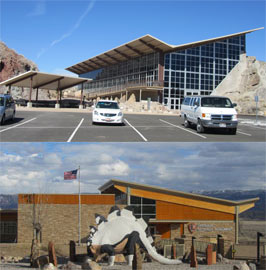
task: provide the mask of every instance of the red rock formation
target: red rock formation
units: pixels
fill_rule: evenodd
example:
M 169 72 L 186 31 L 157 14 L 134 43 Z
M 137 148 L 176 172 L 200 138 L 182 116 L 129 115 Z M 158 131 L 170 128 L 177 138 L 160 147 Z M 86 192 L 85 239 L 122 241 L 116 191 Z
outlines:
M 26 72 L 30 70 L 38 70 L 38 68 L 36 64 L 30 60 L 29 60 L 22 55 L 19 54 L 15 51 L 9 48 L 2 42 L 0 42 L 0 82 L 8 79 L 18 75 L 19 74 Z

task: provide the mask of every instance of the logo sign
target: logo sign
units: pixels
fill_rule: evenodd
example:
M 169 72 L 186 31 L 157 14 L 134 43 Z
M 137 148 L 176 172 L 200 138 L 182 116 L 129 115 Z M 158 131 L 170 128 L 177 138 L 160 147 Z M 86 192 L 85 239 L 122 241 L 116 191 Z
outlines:
M 188 229 L 191 234 L 195 232 L 197 228 L 197 225 L 195 223 L 192 223 L 188 224 Z

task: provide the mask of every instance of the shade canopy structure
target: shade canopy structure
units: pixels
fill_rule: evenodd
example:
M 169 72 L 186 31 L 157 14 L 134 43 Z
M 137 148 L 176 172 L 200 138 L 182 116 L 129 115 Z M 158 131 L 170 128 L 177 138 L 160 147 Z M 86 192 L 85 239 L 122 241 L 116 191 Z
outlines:
M 139 38 L 119 46 L 115 48 L 83 61 L 71 66 L 65 69 L 67 70 L 80 75 L 88 72 L 108 66 L 116 64 L 131 59 L 152 53 L 156 52 L 165 53 L 179 50 L 183 50 L 189 48 L 199 46 L 229 38 L 234 37 L 260 30 L 264 28 L 262 27 L 232 34 L 228 35 L 200 41 L 178 45 L 171 45 L 164 42 L 148 34 Z
M 52 74 L 48 73 L 45 73 L 37 71 L 29 71 L 27 72 L 19 75 L 7 80 L 0 83 L 0 86 L 8 86 L 6 87 L 13 86 L 31 88 L 35 89 L 40 88 L 50 90 L 57 90 L 61 91 L 67 89 L 76 85 L 84 83 L 90 81 L 90 79 L 74 77 L 69 76 Z
M 90 79 L 74 77 L 53 74 L 36 71 L 29 71 L 19 75 L 7 80 L 0 83 L 0 86 L 4 86 L 9 87 L 9 92 L 10 90 L 11 86 L 24 87 L 30 89 L 29 94 L 29 99 L 28 107 L 32 106 L 31 102 L 32 98 L 32 90 L 37 88 L 36 95 L 36 102 L 38 99 L 38 89 L 55 90 L 57 91 L 56 108 L 59 108 L 62 95 L 62 91 L 66 89 L 70 88 L 79 84 L 82 84 L 80 100 L 80 108 L 82 107 L 83 89 L 83 83 L 90 81 Z

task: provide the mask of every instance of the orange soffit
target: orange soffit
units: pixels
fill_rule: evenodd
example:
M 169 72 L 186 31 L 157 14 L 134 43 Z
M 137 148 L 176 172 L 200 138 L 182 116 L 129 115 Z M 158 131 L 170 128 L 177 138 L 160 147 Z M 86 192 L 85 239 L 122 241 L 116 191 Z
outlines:
M 234 220 L 234 214 L 229 213 L 225 213 L 218 211 L 211 210 L 194 207 L 183 205 L 169 203 L 165 202 L 157 201 L 156 203 L 157 213 L 156 218 L 159 220 L 188 220 L 192 219 L 197 220 Z
M 79 202 L 79 197 L 78 195 L 70 194 L 19 194 L 18 197 L 18 204 L 78 204 Z M 94 195 L 81 195 L 81 204 L 87 204 L 108 205 L 114 205 L 115 203 L 115 198 L 113 194 L 109 195 L 96 195 L 92 194 Z

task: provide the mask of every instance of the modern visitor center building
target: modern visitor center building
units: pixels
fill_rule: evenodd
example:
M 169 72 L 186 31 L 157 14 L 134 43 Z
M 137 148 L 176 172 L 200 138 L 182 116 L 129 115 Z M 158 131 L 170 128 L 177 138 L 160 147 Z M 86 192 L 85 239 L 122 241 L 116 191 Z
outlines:
M 135 101 L 147 100 L 149 97 L 151 101 L 157 101 L 165 105 L 170 109 L 179 109 L 184 96 L 189 95 L 209 95 L 221 82 L 232 69 L 237 65 L 241 58 L 241 56 L 245 57 L 246 49 L 246 34 L 262 29 L 263 28 L 259 28 L 219 37 L 176 46 L 168 44 L 150 35 L 146 35 L 127 43 L 71 66 L 66 69 L 77 74 L 83 78 L 93 79 L 84 84 L 84 89 L 90 99 L 100 98 L 116 98 L 126 101 L 133 95 Z
M 176 190 L 112 179 L 99 187 L 100 194 L 81 194 L 79 203 L 79 194 L 18 194 L 18 210 L 0 211 L 2 232 L 1 239 L 7 242 L 16 242 L 20 245 L 30 246 L 33 238 L 46 245 L 49 241 L 53 241 L 57 246 L 69 244 L 70 240 L 79 241 L 85 245 L 91 225 L 95 227 L 95 214 L 99 214 L 106 218 L 111 208 L 115 205 L 120 209 L 127 207 L 132 210 L 136 218 L 143 218 L 148 224 L 151 235 L 159 240 L 177 243 L 182 248 L 181 255 L 190 248 L 193 236 L 201 246 L 205 243 L 216 243 L 218 235 L 224 239 L 224 255 L 229 255 L 233 245 L 238 244 L 239 217 L 242 213 L 254 207 L 259 198 L 251 198 L 239 201 L 226 200 L 192 193 L 183 192 Z

